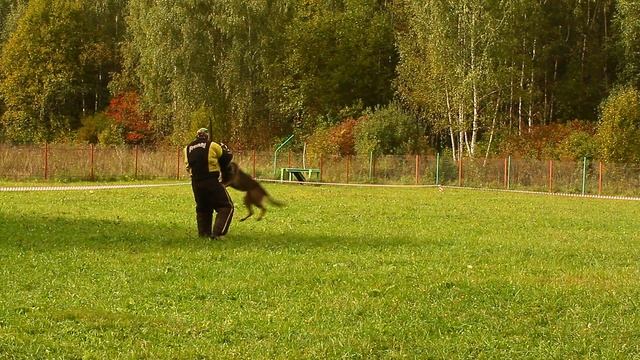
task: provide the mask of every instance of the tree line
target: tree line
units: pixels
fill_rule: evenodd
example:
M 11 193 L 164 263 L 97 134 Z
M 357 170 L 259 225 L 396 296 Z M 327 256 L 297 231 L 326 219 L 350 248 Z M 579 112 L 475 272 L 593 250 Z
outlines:
M 269 148 L 291 134 L 314 153 L 413 153 L 443 150 L 455 158 L 462 156 L 480 157 L 499 152 L 520 153 L 539 157 L 586 156 L 615 161 L 640 161 L 640 2 L 633 0 L 259 0 L 194 0 L 175 2 L 147 0 L 0 0 L 0 141 L 15 143 L 58 141 L 143 144 L 184 143 L 198 127 L 209 126 L 214 138 L 246 148 Z

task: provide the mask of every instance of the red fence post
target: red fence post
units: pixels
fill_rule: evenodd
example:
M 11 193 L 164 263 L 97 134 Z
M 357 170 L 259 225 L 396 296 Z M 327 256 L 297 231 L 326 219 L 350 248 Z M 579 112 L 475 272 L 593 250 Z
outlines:
M 178 146 L 177 151 L 177 164 L 176 179 L 179 180 L 180 178 L 180 171 L 181 163 L 180 165 L 181 155 L 181 147 Z
M 372 154 L 372 169 L 371 179 L 374 179 L 376 175 L 376 158 L 375 156 L 374 158 Z
M 603 179 L 603 165 L 602 161 L 599 161 L 599 168 L 598 187 L 598 195 L 601 195 L 602 191 Z
M 138 175 L 138 145 L 135 145 L 135 166 L 134 179 L 136 179 L 137 181 Z
M 94 144 L 90 144 L 90 179 L 93 181 L 95 179 L 94 162 L 94 158 L 95 146 Z
M 553 160 L 549 160 L 549 192 L 553 192 L 553 184 L 554 168 L 554 164 Z
M 252 151 L 252 161 L 253 169 L 252 174 L 253 172 L 253 178 L 256 178 L 256 152 L 255 147 Z
M 349 177 L 350 163 L 351 157 L 349 156 L 347 156 L 346 171 L 346 182 L 348 185 L 349 181 Z
M 507 166 L 508 168 L 508 161 L 506 157 L 504 160 L 504 186 L 506 190 L 507 186 L 508 178 L 508 171 Z
M 420 177 L 420 173 L 419 169 L 420 165 L 420 155 L 415 154 L 415 184 L 418 185 L 419 183 Z
M 461 187 L 463 183 L 463 166 L 462 162 L 463 162 L 462 156 L 461 155 L 458 164 L 458 174 L 459 186 Z
M 48 155 L 49 151 L 48 144 L 49 143 L 45 142 L 44 155 L 44 179 L 47 180 L 48 180 L 48 170 L 49 172 L 48 165 Z

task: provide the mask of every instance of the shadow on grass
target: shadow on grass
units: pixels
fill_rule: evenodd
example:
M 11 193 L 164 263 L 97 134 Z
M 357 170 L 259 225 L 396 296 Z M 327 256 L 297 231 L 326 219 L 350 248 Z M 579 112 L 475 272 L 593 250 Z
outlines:
M 16 216 L 0 212 L 0 247 L 14 247 L 25 250 L 40 251 L 64 250 L 70 248 L 103 250 L 116 249 L 135 251 L 155 250 L 159 247 L 192 249 L 213 248 L 233 249 L 240 248 L 253 249 L 302 251 L 306 249 L 339 247 L 362 248 L 385 248 L 410 245 L 416 243 L 400 236 L 392 237 L 383 237 L 373 234 L 364 238 L 347 234 L 329 234 L 323 233 L 302 235 L 293 230 L 273 228 L 262 226 L 244 226 L 236 221 L 227 236 L 222 240 L 214 240 L 197 237 L 195 220 L 191 223 L 186 223 L 180 220 L 152 223 L 127 221 L 120 219 L 71 219 L 63 217 L 43 217 L 36 214 Z

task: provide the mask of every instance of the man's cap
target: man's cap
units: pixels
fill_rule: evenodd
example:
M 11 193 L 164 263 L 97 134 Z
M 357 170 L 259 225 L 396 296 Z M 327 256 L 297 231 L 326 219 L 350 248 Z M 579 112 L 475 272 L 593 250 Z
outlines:
M 197 131 L 196 136 L 196 138 L 201 139 L 208 139 L 209 135 L 208 133 L 208 129 L 206 128 L 201 128 Z

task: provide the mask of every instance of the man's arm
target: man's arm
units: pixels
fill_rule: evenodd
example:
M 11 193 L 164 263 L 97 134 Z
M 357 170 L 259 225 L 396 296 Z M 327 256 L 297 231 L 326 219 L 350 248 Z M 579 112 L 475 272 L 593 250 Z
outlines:
M 208 165 L 209 169 L 211 172 L 216 171 L 220 171 L 219 161 L 218 160 L 222 155 L 223 151 L 221 146 L 217 143 L 213 142 L 211 142 L 208 155 Z
M 188 146 L 185 146 L 183 150 L 183 152 L 184 162 L 187 173 L 189 173 L 190 176 L 191 174 L 191 169 L 189 165 L 188 159 L 188 155 L 187 150 Z

